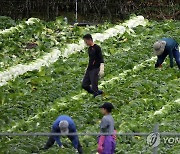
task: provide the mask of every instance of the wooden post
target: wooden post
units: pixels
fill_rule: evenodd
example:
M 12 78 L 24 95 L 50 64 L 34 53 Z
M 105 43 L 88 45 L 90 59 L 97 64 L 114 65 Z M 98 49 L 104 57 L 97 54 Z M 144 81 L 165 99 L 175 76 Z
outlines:
M 76 17 L 75 21 L 77 24 L 78 20 L 78 0 L 76 0 L 76 13 L 75 17 L 76 15 L 75 19 Z

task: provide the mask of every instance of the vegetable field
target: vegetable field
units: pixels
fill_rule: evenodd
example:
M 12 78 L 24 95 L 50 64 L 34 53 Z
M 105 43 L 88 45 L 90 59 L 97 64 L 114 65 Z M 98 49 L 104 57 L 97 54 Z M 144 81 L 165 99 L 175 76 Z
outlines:
M 6 19 L 4 24 L 0 23 L 0 124 L 1 122 L 0 132 L 50 132 L 52 122 L 61 114 L 65 114 L 71 116 L 76 123 L 78 132 L 86 133 L 99 132 L 99 124 L 102 117 L 99 111 L 98 107 L 102 102 L 107 101 L 112 102 L 116 108 L 112 114 L 115 121 L 115 125 L 118 132 L 130 133 L 131 132 L 142 132 L 151 133 L 155 123 L 160 123 L 160 132 L 180 132 L 179 122 L 180 112 L 180 73 L 176 65 L 173 69 L 169 68 L 169 59 L 167 59 L 162 68 L 158 69 L 153 68 L 157 57 L 153 56 L 152 46 L 155 41 L 163 37 L 172 37 L 180 43 L 180 21 L 176 21 L 170 20 L 158 22 L 145 20 L 141 17 L 132 17 L 131 20 L 115 25 L 108 23 L 102 25 L 85 27 L 73 27 L 65 22 L 60 18 L 55 19 L 57 21 L 47 22 L 34 18 L 16 23 L 10 19 Z M 92 33 L 96 41 L 102 48 L 105 60 L 105 77 L 100 80 L 100 87 L 105 91 L 105 97 L 95 99 L 81 89 L 81 83 L 88 60 L 87 50 L 82 41 L 82 36 L 87 33 Z M 67 138 L 62 138 L 62 142 L 65 143 L 65 149 L 60 149 L 55 145 L 47 151 L 41 151 L 48 137 L 38 137 L 1 137 L 0 144 L 0 153 L 26 154 L 33 153 L 51 154 L 58 153 L 75 153 Z M 116 152 L 118 154 L 134 154 L 139 153 L 148 154 L 152 153 L 152 149 L 147 145 L 145 137 L 134 136 L 136 137 L 118 137 Z M 95 153 L 98 138 L 90 136 L 80 136 L 80 141 L 82 144 L 85 154 Z M 179 144 L 175 144 L 171 145 L 162 143 L 159 147 L 159 153 L 177 154 L 180 150 Z M 27 44 L 35 46 L 29 48 Z M 105 38 L 101 38 L 103 33 Z

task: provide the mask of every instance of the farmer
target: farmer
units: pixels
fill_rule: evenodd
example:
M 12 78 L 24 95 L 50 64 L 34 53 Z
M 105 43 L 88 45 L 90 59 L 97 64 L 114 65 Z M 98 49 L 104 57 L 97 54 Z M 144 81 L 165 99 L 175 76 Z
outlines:
M 104 133 L 105 135 L 101 135 L 99 136 L 98 143 L 98 148 L 97 150 L 99 154 L 114 154 L 115 152 L 116 141 L 116 137 L 115 135 L 116 131 L 114 129 L 114 120 L 112 116 L 111 117 L 111 112 L 113 108 L 114 108 L 112 104 L 107 102 L 108 103 L 104 103 L 101 107 L 100 105 L 101 111 L 104 116 L 101 122 L 100 127 L 101 133 Z M 106 135 L 106 134 L 109 134 L 111 135 Z
M 69 116 L 63 115 L 57 118 L 53 124 L 51 133 L 60 133 L 66 135 L 66 133 L 68 137 L 71 141 L 73 145 L 73 146 L 76 150 L 78 152 L 81 154 L 84 152 L 82 152 L 82 148 L 81 146 L 77 135 L 73 136 L 68 135 L 68 133 L 76 133 L 76 127 L 74 122 Z M 55 142 L 56 140 L 56 143 L 60 146 L 58 147 L 64 148 L 60 140 L 60 136 L 50 136 L 44 148 L 45 149 L 49 149 Z
M 170 61 L 170 66 L 172 69 L 173 65 L 173 58 L 175 58 L 177 64 L 180 70 L 180 55 L 178 47 L 178 43 L 174 40 L 171 38 L 164 38 L 154 43 L 153 47 L 154 49 L 154 53 L 157 57 L 158 58 L 156 63 L 155 65 L 156 69 L 157 67 L 161 67 L 163 65 L 161 65 L 164 61 L 167 56 L 169 55 Z
M 94 44 L 92 36 L 90 34 L 86 34 L 83 38 L 87 46 L 89 46 L 88 50 L 89 58 L 89 63 L 84 76 L 82 83 L 82 88 L 86 90 L 88 93 L 93 94 L 94 97 L 98 96 L 103 94 L 103 91 L 99 90 L 98 87 L 98 83 L 99 77 L 103 77 L 104 75 L 104 61 L 101 49 L 97 44 Z

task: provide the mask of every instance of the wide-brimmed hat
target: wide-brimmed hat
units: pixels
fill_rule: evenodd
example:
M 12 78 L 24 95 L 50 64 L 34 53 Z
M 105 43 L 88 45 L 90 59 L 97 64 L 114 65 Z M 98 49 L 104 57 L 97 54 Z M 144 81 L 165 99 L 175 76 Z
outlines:
M 155 42 L 153 46 L 154 50 L 154 55 L 158 56 L 162 54 L 164 52 L 166 44 L 166 41 L 159 41 Z
M 69 127 L 68 129 L 69 125 L 68 121 L 64 120 L 59 123 L 60 130 L 62 134 L 68 134 L 69 132 Z

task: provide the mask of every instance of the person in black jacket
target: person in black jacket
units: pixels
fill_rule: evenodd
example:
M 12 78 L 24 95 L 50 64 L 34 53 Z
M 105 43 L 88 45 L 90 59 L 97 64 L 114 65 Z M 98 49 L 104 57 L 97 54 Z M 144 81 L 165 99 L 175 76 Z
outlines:
M 94 96 L 95 97 L 103 94 L 103 91 L 99 90 L 98 87 L 98 83 L 99 77 L 103 77 L 104 75 L 104 61 L 101 49 L 97 44 L 94 44 L 92 36 L 90 34 L 86 34 L 83 38 L 87 46 L 89 46 L 88 50 L 89 58 L 89 63 L 87 68 L 86 71 L 85 75 L 82 82 L 82 88 L 86 90 L 89 93 L 93 94 Z

